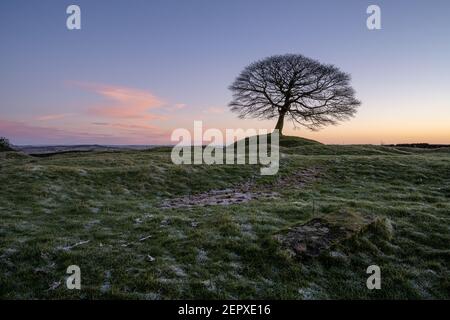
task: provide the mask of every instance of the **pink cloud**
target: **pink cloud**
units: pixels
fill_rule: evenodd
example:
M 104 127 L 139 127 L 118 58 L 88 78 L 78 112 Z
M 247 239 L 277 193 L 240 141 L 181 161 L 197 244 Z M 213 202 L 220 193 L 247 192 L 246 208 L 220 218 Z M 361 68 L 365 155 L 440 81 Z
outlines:
M 136 124 L 115 123 L 99 122 L 95 122 L 91 124 L 93 124 L 99 126 L 104 126 L 128 130 L 152 130 L 155 132 L 162 132 L 164 131 L 155 126 L 143 124 L 142 125 Z
M 57 120 L 60 119 L 70 116 L 74 115 L 72 114 L 66 113 L 64 114 L 52 114 L 40 116 L 36 118 L 36 120 L 41 121 Z
M 0 135 L 10 138 L 13 143 L 20 144 L 82 144 L 86 143 L 121 144 L 165 144 L 170 143 L 170 127 L 159 124 L 150 124 L 149 120 L 163 120 L 170 116 L 163 111 L 173 112 L 176 117 L 176 111 L 185 107 L 182 103 L 168 105 L 161 99 L 147 91 L 127 87 L 81 82 L 70 82 L 69 84 L 93 93 L 101 99 L 84 107 L 84 112 L 78 113 L 66 113 L 44 114 L 28 119 L 12 120 L 0 119 Z M 160 108 L 166 106 L 166 110 L 156 113 L 152 111 Z M 58 120 L 70 117 L 70 121 L 64 121 L 64 126 Z
M 76 139 L 82 141 L 86 139 L 99 138 L 104 138 L 110 136 L 103 134 L 92 134 L 84 132 L 76 132 L 53 127 L 34 126 L 23 122 L 17 121 L 4 120 L 0 119 L 0 136 L 10 137 L 13 143 L 34 143 L 38 142 L 53 143 L 67 140 Z
M 149 113 L 150 109 L 160 108 L 164 103 L 161 99 L 149 92 L 131 88 L 108 85 L 95 84 L 89 83 L 75 83 L 75 85 L 87 90 L 95 93 L 101 96 L 107 100 L 106 104 L 90 107 L 87 112 L 91 115 L 108 118 L 131 119 L 139 119 L 144 120 L 161 119 L 161 116 Z
M 4 136 L 10 139 L 12 143 L 17 144 L 90 144 L 94 143 L 113 144 L 164 144 L 170 141 L 170 133 L 151 126 L 116 124 L 104 124 L 108 130 L 103 130 L 97 131 L 90 127 L 79 126 L 76 130 L 54 127 L 37 126 L 28 124 L 24 122 L 7 120 L 0 119 L 0 136 Z

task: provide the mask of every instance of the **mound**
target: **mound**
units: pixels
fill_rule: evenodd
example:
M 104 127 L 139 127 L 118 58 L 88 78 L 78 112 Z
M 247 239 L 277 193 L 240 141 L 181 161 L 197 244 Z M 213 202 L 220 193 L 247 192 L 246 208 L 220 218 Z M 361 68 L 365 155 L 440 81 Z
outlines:
M 321 145 L 323 144 L 317 141 L 295 136 L 281 136 L 279 139 L 279 144 L 281 147 L 290 148 L 305 146 L 308 146 Z M 248 137 L 242 140 L 246 141 L 245 142 L 245 145 L 248 146 L 249 139 Z M 268 135 L 267 142 L 270 143 L 270 135 Z M 243 141 L 241 140 L 238 141 L 233 144 L 237 145 L 238 142 Z M 259 135 L 258 139 L 261 137 L 264 135 Z
M 292 136 L 284 136 L 280 137 L 280 146 L 288 148 L 303 146 L 322 145 L 320 142 L 313 140 L 300 137 Z
M 341 210 L 340 212 L 324 215 L 320 217 L 316 217 L 304 223 L 297 224 L 292 226 L 287 229 L 275 234 L 275 239 L 279 241 L 284 249 L 288 251 L 291 256 L 302 257 L 317 257 L 324 251 L 328 250 L 333 246 L 353 236 L 365 231 L 370 227 L 376 225 L 379 229 L 382 224 L 378 219 L 368 216 L 364 216 L 358 213 Z

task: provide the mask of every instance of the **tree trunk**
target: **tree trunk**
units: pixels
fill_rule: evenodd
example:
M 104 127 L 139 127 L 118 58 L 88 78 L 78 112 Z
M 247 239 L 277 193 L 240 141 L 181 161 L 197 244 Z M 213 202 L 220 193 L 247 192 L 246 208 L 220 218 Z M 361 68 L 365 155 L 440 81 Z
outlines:
M 280 112 L 279 117 L 277 123 L 275 127 L 275 129 L 278 129 L 279 131 L 279 135 L 282 136 L 282 132 L 284 123 L 284 120 L 285 112 Z

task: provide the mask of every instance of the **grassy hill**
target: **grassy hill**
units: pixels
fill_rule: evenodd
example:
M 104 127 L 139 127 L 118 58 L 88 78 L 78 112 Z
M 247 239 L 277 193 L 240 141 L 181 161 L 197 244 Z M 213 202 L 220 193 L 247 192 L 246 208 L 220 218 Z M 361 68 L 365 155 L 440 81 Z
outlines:
M 280 144 L 280 147 L 290 148 L 308 146 L 317 146 L 324 145 L 319 142 L 314 140 L 293 136 L 281 136 L 279 140 Z
M 449 298 L 450 224 L 450 150 L 419 150 L 368 145 L 342 146 L 324 145 L 310 140 L 286 137 L 281 140 L 281 169 L 277 176 L 260 176 L 258 165 L 173 165 L 170 160 L 170 148 L 130 151 L 69 153 L 40 158 L 13 152 L 0 153 L 0 298 L 127 298 L 150 299 L 187 298 L 264 298 L 287 299 L 336 298 Z M 288 256 L 273 236 L 280 231 L 319 216 L 339 217 L 340 212 L 351 212 L 385 219 L 390 227 L 371 228 L 336 245 L 314 258 L 301 260 Z M 226 205 L 208 205 L 196 200 L 221 195 L 228 196 L 236 190 L 243 194 L 245 202 Z M 65 286 L 66 268 L 73 264 L 80 266 L 82 275 L 82 290 L 67 290 Z M 382 291 L 366 289 L 366 268 L 373 264 L 380 265 L 382 274 Z M 185 207 L 163 206 L 187 198 L 194 202 Z M 275 196 L 257 197 L 275 191 Z

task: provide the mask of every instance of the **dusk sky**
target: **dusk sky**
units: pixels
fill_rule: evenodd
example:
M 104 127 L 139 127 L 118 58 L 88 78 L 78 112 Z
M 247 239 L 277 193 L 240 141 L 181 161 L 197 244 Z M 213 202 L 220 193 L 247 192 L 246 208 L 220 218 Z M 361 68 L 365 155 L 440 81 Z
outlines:
M 356 116 L 348 121 L 314 133 L 302 127 L 295 131 L 291 122 L 285 124 L 285 134 L 307 137 L 326 143 L 396 143 L 409 142 L 450 143 L 450 1 L 366 1 L 362 0 L 348 1 L 177 0 L 85 1 L 42 0 L 38 1 L 1 0 L 0 8 L 0 136 L 6 136 L 15 144 L 71 144 L 88 143 L 111 144 L 169 144 L 171 132 L 176 128 L 193 129 L 193 120 L 202 120 L 206 128 L 273 128 L 276 121 L 241 120 L 226 107 L 232 98 L 228 87 L 245 66 L 254 61 L 274 54 L 299 53 L 324 63 L 331 63 L 352 75 L 352 84 L 362 104 Z M 366 26 L 366 9 L 372 3 L 381 7 L 382 30 L 368 30 Z M 67 30 L 66 25 L 66 9 L 71 3 L 81 7 L 81 30 Z

